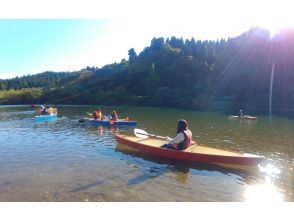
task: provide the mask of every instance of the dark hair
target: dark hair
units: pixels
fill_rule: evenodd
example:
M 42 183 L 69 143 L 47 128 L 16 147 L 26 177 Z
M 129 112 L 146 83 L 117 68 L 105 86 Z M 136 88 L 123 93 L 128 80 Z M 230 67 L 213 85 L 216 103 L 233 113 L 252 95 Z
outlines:
M 95 110 L 101 112 L 101 110 L 102 109 L 98 108 Z
M 182 119 L 178 121 L 177 132 L 177 134 L 184 131 L 185 130 L 187 130 L 188 126 L 188 124 L 186 120 Z
M 112 111 L 111 116 L 118 118 L 116 117 L 118 117 L 116 111 Z

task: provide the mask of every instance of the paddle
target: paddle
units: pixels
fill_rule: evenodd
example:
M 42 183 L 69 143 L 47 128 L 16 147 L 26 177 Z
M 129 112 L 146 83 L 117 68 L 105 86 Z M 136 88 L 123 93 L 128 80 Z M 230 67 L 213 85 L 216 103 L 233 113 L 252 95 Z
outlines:
M 166 139 L 166 137 L 155 135 L 157 134 L 149 134 L 145 131 L 141 129 L 136 129 L 138 128 L 134 129 L 134 134 L 138 137 L 146 139 L 148 138 L 148 136 L 157 138 Z

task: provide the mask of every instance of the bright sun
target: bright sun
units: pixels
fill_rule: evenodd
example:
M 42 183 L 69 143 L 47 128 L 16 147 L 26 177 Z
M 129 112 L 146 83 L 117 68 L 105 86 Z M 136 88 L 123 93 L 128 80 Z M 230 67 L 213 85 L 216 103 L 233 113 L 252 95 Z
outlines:
M 281 30 L 285 28 L 294 27 L 294 15 L 291 10 L 292 8 L 292 4 L 293 4 L 291 0 L 280 0 L 278 1 L 274 0 L 270 1 L 260 1 L 260 3 L 256 9 L 251 15 L 255 21 L 256 24 L 269 30 L 270 30 L 272 36 L 279 32 Z
M 271 36 L 273 36 L 280 32 L 281 30 L 292 26 L 289 24 L 284 23 L 286 22 L 271 21 L 270 23 L 270 21 L 267 23 L 265 22 L 260 25 L 260 26 L 265 28 L 269 30 L 271 34 Z

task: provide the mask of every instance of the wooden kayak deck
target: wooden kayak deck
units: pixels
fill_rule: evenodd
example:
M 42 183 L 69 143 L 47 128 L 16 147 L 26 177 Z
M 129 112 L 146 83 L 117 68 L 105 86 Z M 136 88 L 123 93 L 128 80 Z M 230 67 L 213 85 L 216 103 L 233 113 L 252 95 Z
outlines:
M 222 150 L 211 148 L 199 145 L 194 145 L 185 150 L 182 151 L 185 152 L 195 153 L 204 154 L 217 155 L 230 156 L 242 156 L 243 154 L 233 152 Z M 151 147 L 160 148 L 161 148 L 162 145 L 166 144 L 166 141 L 164 140 L 152 138 L 144 139 L 137 137 L 127 136 L 123 136 L 127 139 L 133 142 L 142 143 L 147 145 Z

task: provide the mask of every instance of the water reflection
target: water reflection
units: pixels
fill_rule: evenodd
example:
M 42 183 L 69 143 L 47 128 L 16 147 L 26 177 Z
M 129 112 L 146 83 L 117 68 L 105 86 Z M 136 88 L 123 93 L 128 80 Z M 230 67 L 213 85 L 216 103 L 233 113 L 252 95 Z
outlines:
M 140 127 L 148 131 L 160 134 L 172 136 L 175 132 L 175 118 L 182 117 L 188 119 L 193 133 L 200 143 L 222 149 L 264 155 L 267 163 L 274 164 L 260 167 L 254 170 L 243 170 L 236 167 L 227 167 L 197 163 L 192 164 L 155 157 L 124 148 L 117 144 L 112 134 L 118 132 L 133 134 L 133 129 L 121 127 L 90 127 L 79 125 L 78 120 L 83 117 L 85 112 L 89 111 L 94 108 L 90 106 L 78 107 L 60 107 L 59 115 L 67 116 L 53 120 L 38 122 L 34 121 L 34 112 L 28 107 L 0 107 L 0 201 L 83 201 L 87 198 L 92 201 L 229 201 L 260 201 L 264 200 L 273 201 L 294 201 L 293 193 L 294 173 L 294 160 L 293 141 L 294 121 L 273 117 L 273 126 L 269 127 L 268 118 L 259 117 L 258 122 L 236 121 L 227 120 L 224 116 L 217 113 L 171 110 L 152 108 L 129 108 L 115 107 L 119 112 L 123 112 L 140 122 Z M 104 112 L 112 110 L 105 107 Z
M 206 176 L 217 176 L 217 172 L 223 175 L 230 176 L 235 175 L 235 178 L 239 180 L 241 184 L 245 183 L 250 184 L 258 179 L 259 172 L 257 168 L 255 167 L 246 168 L 244 167 L 224 165 L 210 164 L 195 162 L 181 161 L 172 159 L 157 157 L 153 155 L 143 153 L 137 150 L 126 145 L 121 144 L 117 144 L 115 151 L 120 152 L 131 157 L 124 158 L 130 163 L 136 164 L 141 167 L 141 171 L 142 175 L 138 176 L 134 179 L 129 181 L 129 184 L 137 184 L 152 178 L 158 177 L 166 173 L 170 172 L 174 174 L 174 179 L 181 183 L 189 183 L 189 176 L 193 175 Z M 151 162 L 156 164 L 158 166 L 151 165 L 151 163 L 149 167 L 147 162 Z M 135 158 L 140 158 L 144 160 L 144 162 L 140 162 Z
M 281 173 L 280 169 L 279 169 L 271 164 L 269 164 L 265 166 L 259 166 L 259 169 L 261 173 L 265 175 L 262 183 L 247 186 L 246 191 L 245 189 L 244 195 L 245 201 L 252 202 L 279 202 L 284 201 L 283 195 L 275 185 L 275 180 L 279 177 L 277 176 Z
M 240 128 L 242 125 L 256 125 L 258 121 L 259 120 L 241 120 L 237 118 L 230 118 L 229 116 L 228 121 L 231 123 L 239 124 Z

